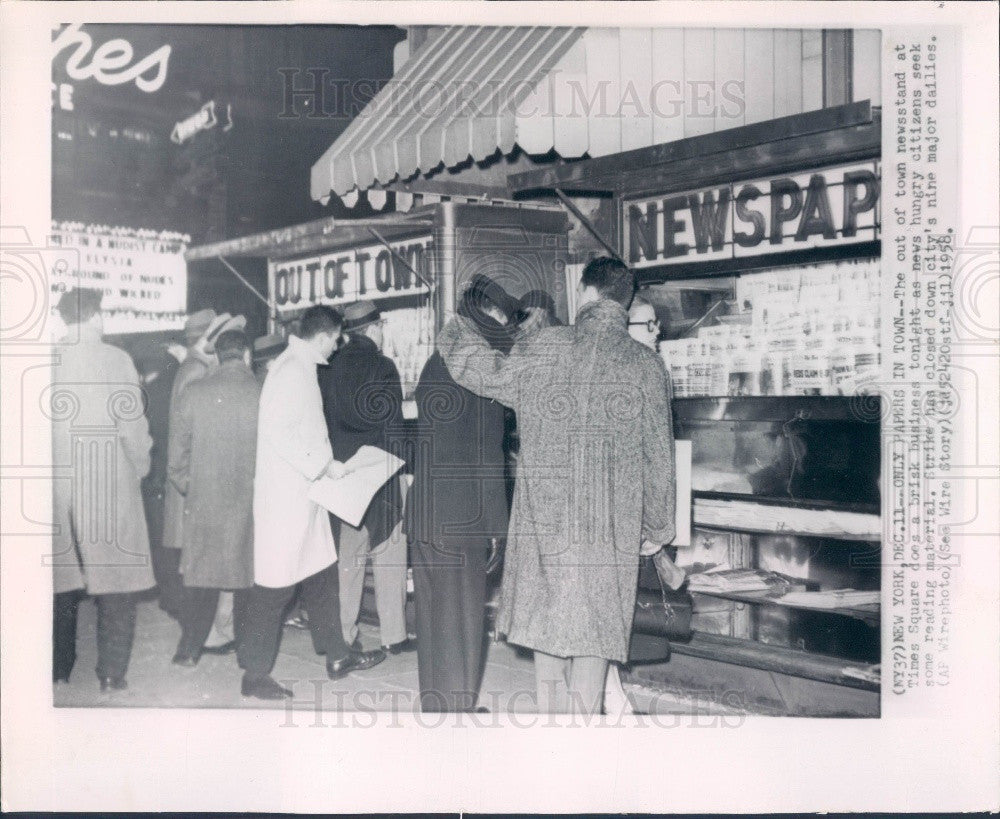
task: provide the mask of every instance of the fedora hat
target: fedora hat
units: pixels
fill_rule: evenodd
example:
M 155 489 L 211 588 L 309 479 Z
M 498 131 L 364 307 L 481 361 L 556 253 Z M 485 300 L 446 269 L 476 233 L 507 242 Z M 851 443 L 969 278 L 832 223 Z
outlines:
M 381 319 L 381 313 L 378 307 L 371 301 L 358 301 L 347 306 L 344 310 L 344 317 L 343 332 L 348 333 L 355 332 Z
M 183 331 L 187 342 L 190 345 L 202 337 L 216 318 L 216 314 L 214 310 L 209 308 L 198 311 L 188 316 L 185 322 Z
M 210 326 L 205 334 L 205 342 L 204 349 L 206 353 L 213 354 L 215 350 L 215 342 L 222 333 L 231 330 L 244 330 L 246 323 L 246 317 L 241 315 L 233 317 L 228 313 L 224 313 L 214 319 Z
M 287 340 L 283 335 L 276 333 L 275 333 L 256 338 L 253 343 L 253 359 L 255 363 L 261 363 L 269 360 L 279 355 L 287 346 Z

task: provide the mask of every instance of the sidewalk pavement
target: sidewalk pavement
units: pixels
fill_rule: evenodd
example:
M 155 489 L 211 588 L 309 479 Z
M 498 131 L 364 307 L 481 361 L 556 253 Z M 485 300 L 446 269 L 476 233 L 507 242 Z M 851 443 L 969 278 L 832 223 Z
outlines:
M 171 662 L 180 634 L 180 626 L 151 600 L 139 603 L 135 642 L 128 677 L 129 687 L 126 691 L 101 694 L 94 670 L 96 659 L 96 608 L 91 600 L 80 605 L 78 636 L 78 659 L 69 683 L 54 686 L 55 707 L 153 707 L 231 709 L 288 709 L 288 703 L 243 698 L 240 693 L 241 674 L 234 655 L 222 656 L 204 655 L 195 669 L 180 668 Z M 335 682 L 326 678 L 325 659 L 315 653 L 308 632 L 286 627 L 272 676 L 295 693 L 294 711 L 392 711 L 417 714 L 419 701 L 416 651 L 387 657 L 383 663 L 367 671 L 353 673 Z M 501 642 L 489 642 L 480 700 L 492 713 L 535 713 L 535 686 L 530 653 Z M 634 708 L 641 713 L 695 715 L 732 713 L 728 710 L 678 692 L 626 681 L 625 690 Z M 361 624 L 361 640 L 367 649 L 379 645 L 378 628 Z

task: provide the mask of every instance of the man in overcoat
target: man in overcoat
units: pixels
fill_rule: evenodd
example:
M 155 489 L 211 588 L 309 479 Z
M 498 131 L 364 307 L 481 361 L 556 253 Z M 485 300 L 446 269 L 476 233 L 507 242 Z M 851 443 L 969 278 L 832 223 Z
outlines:
M 395 363 L 381 352 L 383 322 L 378 308 L 371 301 L 360 301 L 345 307 L 343 331 L 349 341 L 333 355 L 328 366 L 319 368 L 318 374 L 327 426 L 334 456 L 339 461 L 348 461 L 365 444 L 390 451 L 393 435 L 400 435 L 402 422 L 402 385 Z M 351 645 L 359 638 L 358 624 L 367 562 L 371 562 L 382 647 L 393 654 L 409 649 L 405 619 L 407 559 L 406 541 L 397 530 L 402 507 L 398 477 L 394 476 L 376 494 L 358 528 L 335 518 L 331 519 L 337 541 L 341 620 L 345 639 Z
M 176 551 L 163 548 L 165 500 L 167 479 L 169 408 L 172 385 L 181 361 L 187 350 L 176 343 L 165 348 L 160 344 L 149 344 L 132 351 L 134 360 L 139 370 L 145 397 L 145 413 L 153 443 L 150 455 L 151 467 L 141 484 L 154 575 L 157 585 L 161 589 L 177 583 L 178 565 Z M 178 349 L 184 353 L 179 357 L 175 354 Z
M 53 483 L 54 538 L 53 682 L 68 682 L 76 657 L 77 610 L 84 589 L 96 600 L 98 656 L 96 670 L 102 691 L 125 689 L 136 621 L 136 593 L 154 586 L 140 483 L 149 470 L 151 441 L 144 412 L 138 373 L 127 353 L 102 341 L 103 328 L 100 292 L 74 288 L 61 296 L 57 309 L 69 329 L 57 345 L 50 404 L 53 427 L 53 453 L 55 468 L 69 468 L 71 477 L 57 476 Z
M 250 367 L 250 344 L 242 330 L 223 331 L 215 345 L 219 367 L 193 384 L 180 396 L 169 454 L 169 479 L 184 498 L 184 539 L 180 566 L 185 592 L 181 609 L 182 634 L 173 663 L 190 667 L 197 664 L 214 619 L 221 589 L 235 591 L 234 624 L 239 638 L 244 591 L 253 585 L 253 485 L 260 386 Z
M 165 485 L 164 516 L 161 557 L 158 561 L 159 606 L 174 618 L 179 618 L 183 591 L 179 573 L 180 554 L 183 543 L 183 497 L 168 480 Z M 187 352 L 174 376 L 168 402 L 168 447 L 180 396 L 190 384 L 206 375 L 212 363 L 204 349 L 204 338 L 217 317 L 213 309 L 202 309 L 188 316 L 183 327 Z
M 343 475 L 343 464 L 334 459 L 328 435 L 317 374 L 337 346 L 342 326 L 341 316 L 329 306 L 319 305 L 308 308 L 301 319 L 299 336 L 290 336 L 286 350 L 276 359 L 267 374 L 260 397 L 253 502 L 254 530 L 254 585 L 249 594 L 244 624 L 238 647 L 238 661 L 244 672 L 242 694 L 263 699 L 280 699 L 293 695 L 270 676 L 279 646 L 282 614 L 299 584 L 316 652 L 326 655 L 327 676 L 335 680 L 352 671 L 370 668 L 385 659 L 384 651 L 354 651 L 344 642 L 340 619 L 335 544 L 327 511 L 308 497 L 312 482 L 327 474 L 334 479 Z
M 487 561 L 493 541 L 506 537 L 508 518 L 504 448 L 505 408 L 495 401 L 475 395 L 454 382 L 439 352 L 435 352 L 424 366 L 415 394 L 418 410 L 418 440 L 426 443 L 414 449 L 414 483 L 407 499 L 405 527 L 411 542 L 416 614 L 419 680 L 422 711 L 474 711 L 481 681 L 487 587 Z M 459 312 L 491 348 L 506 354 L 515 341 L 510 319 L 518 304 L 497 284 L 482 277 L 472 282 L 460 301 Z
M 656 353 L 628 337 L 626 311 L 634 293 L 634 278 L 621 261 L 601 257 L 587 264 L 578 287 L 579 309 L 574 326 L 543 328 L 516 345 L 508 358 L 492 349 L 461 315 L 452 319 L 439 334 L 438 346 L 454 380 L 473 392 L 502 402 L 516 410 L 521 444 L 497 626 L 510 642 L 533 649 L 540 710 L 559 711 L 568 706 L 553 696 L 565 685 L 571 709 L 599 713 L 608 661 L 626 662 L 635 602 L 640 547 L 647 551 L 674 538 L 675 477 L 669 377 Z
M 243 330 L 247 321 L 243 315 L 233 317 L 227 312 L 212 318 L 208 326 L 189 351 L 175 380 L 171 398 L 169 439 L 173 434 L 180 400 L 190 385 L 198 381 L 216 368 L 215 343 L 221 334 L 230 330 Z M 236 649 L 232 635 L 232 616 L 233 598 L 231 592 L 221 592 L 212 631 L 212 635 L 204 649 L 205 653 L 226 654 Z M 172 482 L 168 487 L 166 502 L 165 545 L 173 549 L 178 561 L 178 572 L 180 553 L 184 545 L 184 502 Z M 177 607 L 173 614 L 178 620 L 184 619 L 183 603 L 187 599 L 178 573 L 178 583 L 172 587 L 170 597 Z

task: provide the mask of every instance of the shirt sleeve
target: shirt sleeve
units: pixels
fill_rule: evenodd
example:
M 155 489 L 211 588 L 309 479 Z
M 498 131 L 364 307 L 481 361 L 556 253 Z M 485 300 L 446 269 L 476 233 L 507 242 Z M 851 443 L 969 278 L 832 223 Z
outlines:
M 676 472 L 674 438 L 672 423 L 672 386 L 670 377 L 662 363 L 656 362 L 649 367 L 653 377 L 644 379 L 643 396 L 642 435 L 643 461 L 643 509 L 642 536 L 656 543 L 666 544 L 672 541 L 676 535 L 675 515 L 676 511 Z

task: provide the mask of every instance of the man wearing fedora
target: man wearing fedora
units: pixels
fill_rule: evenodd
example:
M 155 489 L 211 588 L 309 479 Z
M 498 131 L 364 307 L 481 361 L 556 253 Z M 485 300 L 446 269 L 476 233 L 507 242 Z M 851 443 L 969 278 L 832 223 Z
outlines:
M 246 319 L 242 316 L 233 317 L 228 313 L 217 315 L 213 309 L 203 309 L 190 316 L 185 325 L 185 336 L 188 352 L 174 379 L 170 401 L 168 443 L 176 434 L 180 397 L 191 384 L 204 377 L 217 366 L 214 344 L 218 337 L 228 330 L 244 330 Z M 184 591 L 180 576 L 181 551 L 184 544 L 184 498 L 172 483 L 168 482 L 166 489 L 163 545 L 169 552 L 171 570 L 175 564 L 177 569 L 172 571 L 166 588 L 160 588 L 160 606 L 179 621 L 183 618 Z M 232 651 L 234 647 L 230 634 L 216 634 L 204 650 L 215 653 Z M 231 618 L 232 600 L 231 595 L 223 595 L 220 604 L 225 619 Z
M 267 374 L 274 362 L 287 346 L 287 338 L 278 332 L 256 338 L 253 343 L 252 362 L 254 373 L 262 386 Z
M 343 330 L 349 340 L 330 360 L 329 366 L 319 368 L 318 375 L 327 426 L 334 456 L 339 461 L 347 461 L 363 446 L 368 445 L 391 451 L 393 433 L 401 431 L 402 388 L 399 373 L 394 363 L 381 352 L 384 323 L 379 310 L 372 301 L 359 301 L 345 307 Z M 394 476 L 374 497 L 359 528 L 331 517 L 336 534 L 339 552 L 340 609 L 345 641 L 354 646 L 359 638 L 358 625 L 367 560 L 371 559 L 382 647 L 393 655 L 416 647 L 407 638 L 405 614 L 407 560 L 406 541 L 400 530 L 402 503 L 398 478 Z
M 219 334 L 215 347 L 219 365 L 209 374 L 191 384 L 180 397 L 175 434 L 170 442 L 169 479 L 185 498 L 184 541 L 181 566 L 184 589 L 181 623 L 183 631 L 173 662 L 189 668 L 198 663 L 218 608 L 221 590 L 234 590 L 242 605 L 245 593 L 253 584 L 253 484 L 260 385 L 250 368 L 250 343 L 241 330 L 229 330 Z M 240 624 L 238 615 L 234 624 L 239 636 Z
M 181 527 L 183 520 L 183 499 L 174 487 L 166 480 L 165 484 L 164 517 L 161 551 L 161 571 L 157 577 L 160 608 L 176 619 L 180 614 L 182 587 L 179 572 L 181 537 Z M 188 316 L 184 326 L 186 353 L 174 376 L 168 401 L 168 443 L 173 425 L 174 408 L 178 406 L 177 398 L 187 385 L 206 374 L 209 364 L 203 352 L 203 339 L 217 316 L 213 309 L 202 309 Z

